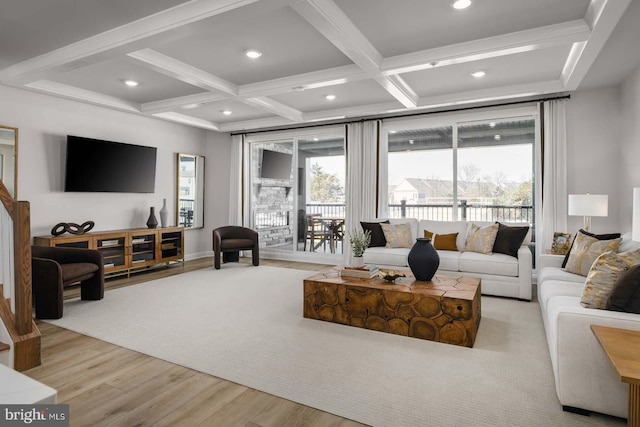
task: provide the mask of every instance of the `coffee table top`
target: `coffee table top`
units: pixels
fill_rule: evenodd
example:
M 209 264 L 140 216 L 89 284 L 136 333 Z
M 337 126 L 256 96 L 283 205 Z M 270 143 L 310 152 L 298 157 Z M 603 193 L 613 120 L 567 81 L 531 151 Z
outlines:
M 481 281 L 477 278 L 451 275 L 436 274 L 431 281 L 416 281 L 410 271 L 401 271 L 408 277 L 400 277 L 393 283 L 387 282 L 378 276 L 372 278 L 340 277 L 340 272 L 341 266 L 336 266 L 305 279 L 305 281 L 309 281 L 355 287 L 377 289 L 408 293 L 414 294 L 473 300 Z

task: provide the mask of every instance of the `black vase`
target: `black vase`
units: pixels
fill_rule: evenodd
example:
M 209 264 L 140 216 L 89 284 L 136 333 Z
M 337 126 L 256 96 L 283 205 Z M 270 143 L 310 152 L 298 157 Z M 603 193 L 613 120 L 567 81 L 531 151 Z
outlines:
M 417 238 L 415 243 L 410 251 L 408 255 L 408 264 L 416 280 L 423 281 L 431 281 L 439 266 L 439 255 L 431 243 L 431 238 Z
M 157 228 L 158 222 L 155 216 L 155 209 L 156 208 L 152 207 L 150 209 L 150 215 L 146 223 L 147 227 L 151 229 Z

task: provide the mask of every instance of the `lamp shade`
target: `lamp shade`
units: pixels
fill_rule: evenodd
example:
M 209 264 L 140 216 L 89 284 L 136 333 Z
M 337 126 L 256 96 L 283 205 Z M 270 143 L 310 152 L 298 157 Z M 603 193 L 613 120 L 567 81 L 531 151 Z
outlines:
M 568 195 L 568 214 L 578 216 L 595 216 L 606 217 L 608 214 L 608 195 L 580 194 Z
M 640 242 L 640 188 L 633 188 L 633 199 L 632 222 L 632 240 Z

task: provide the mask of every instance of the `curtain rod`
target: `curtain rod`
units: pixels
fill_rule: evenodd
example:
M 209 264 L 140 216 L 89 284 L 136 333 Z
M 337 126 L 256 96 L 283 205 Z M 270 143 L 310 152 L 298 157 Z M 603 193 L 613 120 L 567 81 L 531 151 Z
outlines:
M 381 119 L 379 120 L 407 117 L 421 116 L 442 113 L 456 112 L 486 108 L 508 106 L 536 102 L 542 102 L 561 99 L 570 99 L 570 94 L 557 94 L 552 96 L 515 101 L 491 104 L 487 104 L 472 106 L 453 108 L 446 109 L 402 114 L 388 115 L 375 115 L 332 122 L 317 124 L 302 124 L 286 127 L 277 127 L 260 129 L 251 131 L 235 132 L 231 132 L 230 135 L 243 135 L 279 131 L 283 131 L 299 129 L 321 127 L 328 126 L 343 125 L 371 120 Z

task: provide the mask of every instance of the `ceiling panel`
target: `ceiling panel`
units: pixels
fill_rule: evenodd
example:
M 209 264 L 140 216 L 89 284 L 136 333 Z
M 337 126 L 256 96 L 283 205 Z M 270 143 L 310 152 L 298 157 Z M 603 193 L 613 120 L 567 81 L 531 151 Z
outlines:
M 141 66 L 133 59 L 124 57 L 109 60 L 73 70 L 60 75 L 50 80 L 88 90 L 120 98 L 131 102 L 142 103 L 204 92 L 204 90 L 163 75 Z M 128 87 L 123 82 L 128 79 L 134 80 L 140 83 L 138 87 Z
M 560 77 L 565 60 L 571 47 L 565 46 L 523 53 L 440 67 L 404 74 L 402 76 L 421 98 L 448 93 L 453 93 L 526 83 L 556 80 Z M 475 78 L 470 74 L 480 70 L 485 71 L 486 75 L 481 78 Z
M 581 19 L 585 16 L 590 0 L 508 0 L 487 0 L 475 1 L 468 9 L 458 10 L 451 7 L 452 0 L 427 1 L 415 0 L 389 1 L 385 0 L 334 0 L 338 5 L 384 57 L 392 56 L 528 29 L 544 26 L 577 19 Z
M 267 80 L 351 64 L 351 61 L 305 21 L 291 7 L 281 7 L 263 14 L 242 19 L 236 14 L 218 16 L 200 21 L 185 28 L 187 35 L 178 39 L 159 42 L 153 47 L 159 52 L 201 69 L 238 85 Z M 244 52 L 249 49 L 256 49 L 264 54 L 256 61 L 246 57 Z
M 185 0 L 73 0 L 2 0 L 0 8 L 0 69 L 30 58 L 136 20 L 187 1 Z
M 219 124 L 239 121 L 259 119 L 270 117 L 274 117 L 272 114 L 265 111 L 248 105 L 241 102 L 228 100 L 209 103 L 200 106 L 196 108 L 176 110 L 176 112 L 187 115 L 211 121 Z M 233 114 L 225 115 L 221 112 L 224 110 L 230 110 Z
M 272 96 L 271 98 L 277 101 L 285 104 L 304 112 L 321 111 L 325 110 L 372 104 L 391 102 L 397 102 L 389 93 L 373 80 L 363 80 L 349 83 L 314 89 L 310 89 L 299 92 L 293 92 L 285 94 Z M 329 101 L 324 97 L 329 94 L 337 96 L 333 101 Z M 398 103 L 399 108 L 402 105 Z

